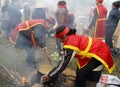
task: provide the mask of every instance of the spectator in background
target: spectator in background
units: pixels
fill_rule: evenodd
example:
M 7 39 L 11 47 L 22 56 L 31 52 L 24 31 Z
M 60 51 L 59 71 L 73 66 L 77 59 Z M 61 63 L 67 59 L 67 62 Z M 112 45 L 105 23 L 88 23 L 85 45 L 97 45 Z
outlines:
M 24 11 L 23 9 L 24 20 L 29 20 L 31 15 L 31 10 L 29 5 L 30 4 L 26 2 L 23 7 Z
M 105 37 L 104 33 L 105 35 L 106 18 L 107 16 L 107 11 L 106 7 L 102 4 L 103 2 L 103 0 L 96 0 L 96 5 L 97 5 L 95 9 L 94 10 L 94 16 L 88 28 L 90 29 L 88 30 L 93 31 L 90 33 L 94 33 L 90 36 L 96 37 L 100 39 L 104 39 Z
M 41 4 L 37 4 L 36 6 L 35 4 L 35 7 L 32 13 L 32 19 L 46 19 L 47 17 L 46 13 L 47 15 L 47 9 L 46 11 L 47 8 Z
M 5 32 L 6 34 L 6 38 L 8 38 L 11 31 L 10 27 L 9 23 L 10 25 L 10 18 L 8 12 L 9 7 L 10 3 L 10 1 L 9 0 L 5 0 L 4 4 L 1 9 L 2 16 L 1 19 L 2 20 L 1 27 Z
M 57 10 L 55 14 L 56 19 L 57 23 L 57 26 L 64 25 L 70 28 L 74 28 L 74 18 L 75 20 L 74 16 L 71 11 L 67 9 L 66 2 L 62 0 L 61 2 L 60 0 L 57 4 Z M 61 48 L 61 43 L 56 39 L 57 48 L 59 53 L 59 55 L 61 55 L 62 47 Z
M 49 17 L 48 19 L 44 20 L 39 20 L 41 19 L 37 20 L 39 19 L 28 20 L 24 22 L 22 22 L 16 26 L 16 27 L 11 33 L 10 37 L 10 41 L 14 43 L 16 48 L 18 48 L 25 49 L 27 53 L 27 57 L 26 61 L 29 66 L 33 66 L 36 65 L 35 56 L 35 49 L 38 49 L 40 47 L 44 49 L 46 55 L 48 56 L 48 52 L 45 45 L 46 41 L 45 36 L 45 30 L 50 28 L 54 26 L 55 24 L 55 22 L 53 18 Z
M 112 8 L 108 16 L 107 22 L 106 25 L 105 37 L 105 41 L 108 46 L 110 47 L 111 51 L 113 54 L 114 55 L 115 55 L 119 52 L 116 52 L 119 50 L 117 50 L 113 47 L 112 38 L 113 34 L 115 31 L 117 26 L 120 19 L 120 10 L 119 12 L 120 5 L 120 1 L 116 1 L 112 3 Z
M 19 0 L 12 0 L 12 2 L 9 7 L 8 12 L 10 20 L 10 24 L 9 22 L 10 27 L 10 31 L 12 31 L 22 20 L 22 15 L 20 11 L 21 8 Z M 10 33 L 9 32 L 9 34 L 10 34 Z
M 59 1 L 57 4 L 57 10 L 55 14 L 58 26 L 60 25 L 64 25 L 70 27 L 70 28 L 74 28 L 74 17 L 73 13 L 69 10 L 68 10 L 66 5 L 67 5 L 65 1 Z

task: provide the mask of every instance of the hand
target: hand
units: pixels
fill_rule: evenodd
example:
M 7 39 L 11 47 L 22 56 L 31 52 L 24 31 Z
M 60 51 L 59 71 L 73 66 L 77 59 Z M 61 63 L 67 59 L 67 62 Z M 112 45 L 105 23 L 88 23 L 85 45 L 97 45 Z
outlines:
M 42 84 L 50 80 L 51 79 L 47 76 L 49 75 L 45 75 L 41 77 L 41 82 Z

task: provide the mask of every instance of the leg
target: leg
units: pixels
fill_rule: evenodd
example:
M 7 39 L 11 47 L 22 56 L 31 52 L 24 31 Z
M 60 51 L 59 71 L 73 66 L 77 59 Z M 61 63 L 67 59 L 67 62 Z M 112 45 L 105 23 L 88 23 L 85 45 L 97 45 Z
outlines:
M 112 37 L 115 30 L 111 28 L 107 28 L 109 29 L 106 29 L 105 34 L 105 41 L 107 45 L 111 48 L 113 48 Z
M 31 65 L 34 65 L 35 63 L 35 49 L 32 45 L 32 47 L 27 47 L 29 46 L 25 47 L 25 49 L 27 53 L 27 57 L 26 62 Z
M 76 74 L 76 82 L 75 87 L 86 87 L 86 82 L 88 79 L 87 75 L 91 76 L 89 75 L 92 75 L 89 73 L 93 71 L 92 70 L 96 68 L 97 66 L 102 65 L 100 64 L 102 63 L 97 60 L 93 58 L 92 58 L 90 62 L 84 67 L 80 69 L 77 69 Z M 93 78 L 99 80 L 98 76 L 97 78 Z

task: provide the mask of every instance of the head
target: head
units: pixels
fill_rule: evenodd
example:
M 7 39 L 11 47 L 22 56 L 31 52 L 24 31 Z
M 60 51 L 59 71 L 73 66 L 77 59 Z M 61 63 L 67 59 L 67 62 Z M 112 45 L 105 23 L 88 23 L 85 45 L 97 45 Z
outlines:
M 46 24 L 48 29 L 52 28 L 55 24 L 55 22 L 54 18 L 50 17 L 49 16 L 46 20 Z
M 103 0 L 96 0 L 96 5 L 98 5 L 103 3 Z
M 66 2 L 64 1 L 59 1 L 57 4 L 57 6 L 61 8 L 65 8 L 66 6 Z
M 56 31 L 55 35 L 58 40 L 63 43 L 64 43 L 69 36 L 69 35 L 74 34 L 76 33 L 76 29 L 71 29 L 63 25 L 62 25 L 58 27 L 57 26 L 55 33 Z
M 57 4 L 58 10 L 60 11 L 64 11 L 66 8 L 66 2 L 64 1 L 59 1 Z
M 120 8 L 120 1 L 116 1 L 112 3 L 112 8 Z

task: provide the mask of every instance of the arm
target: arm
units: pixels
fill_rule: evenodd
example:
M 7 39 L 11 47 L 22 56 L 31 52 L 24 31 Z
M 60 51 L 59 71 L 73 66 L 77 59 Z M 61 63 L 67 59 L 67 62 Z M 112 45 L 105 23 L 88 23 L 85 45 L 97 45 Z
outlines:
M 73 23 L 75 18 L 73 14 L 69 14 L 68 17 L 69 21 L 72 23 Z
M 70 28 L 74 28 L 74 20 L 75 18 L 73 14 L 71 13 L 73 12 L 68 12 L 68 25 Z
M 95 25 L 98 15 L 97 9 L 94 10 L 94 15 L 90 24 L 88 28 L 90 29 L 95 26 Z
M 45 82 L 49 80 L 54 82 L 54 80 L 55 82 L 57 78 L 62 71 L 65 70 L 65 69 L 67 66 L 71 61 L 74 57 L 76 53 L 76 52 L 70 49 L 65 49 L 65 53 L 63 57 L 62 59 L 61 57 L 61 59 L 58 64 L 58 65 L 53 68 L 49 73 L 49 74 L 42 77 L 43 82 Z
M 42 48 L 43 48 L 43 49 L 45 53 L 46 58 L 47 57 L 50 64 L 51 65 L 52 65 L 50 56 L 46 46 L 45 45 L 46 41 L 45 36 L 45 29 L 40 25 L 38 25 L 34 27 L 34 34 L 39 46 Z
M 40 46 L 38 47 L 44 48 L 45 46 L 46 41 L 45 36 L 45 30 L 43 26 L 41 25 L 36 25 L 34 28 L 34 35 L 38 45 Z

